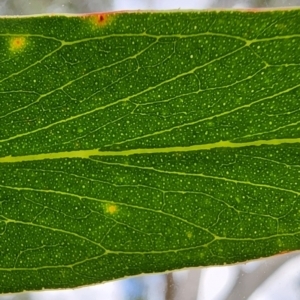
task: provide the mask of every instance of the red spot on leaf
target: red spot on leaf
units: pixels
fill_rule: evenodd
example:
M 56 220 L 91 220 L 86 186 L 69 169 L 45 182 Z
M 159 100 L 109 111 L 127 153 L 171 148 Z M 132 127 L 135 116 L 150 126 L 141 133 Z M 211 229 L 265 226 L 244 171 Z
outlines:
M 99 13 L 95 14 L 87 14 L 82 17 L 89 19 L 95 27 L 96 26 L 101 26 L 101 27 L 105 26 L 109 24 L 113 16 L 113 14 L 111 13 Z
M 289 250 L 286 250 L 279 252 L 278 255 L 286 254 L 290 252 Z
M 290 250 L 283 250 L 279 252 L 275 254 L 273 255 L 275 256 L 283 255 L 293 252 Z
M 103 14 L 99 14 L 98 17 L 98 23 L 102 23 L 105 22 L 105 15 Z

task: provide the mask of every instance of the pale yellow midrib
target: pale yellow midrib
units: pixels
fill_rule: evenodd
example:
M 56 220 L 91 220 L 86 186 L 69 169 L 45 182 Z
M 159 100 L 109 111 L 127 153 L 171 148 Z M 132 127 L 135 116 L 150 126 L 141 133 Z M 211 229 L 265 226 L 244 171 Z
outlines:
M 95 156 L 127 156 L 139 154 L 156 154 L 161 153 L 184 152 L 188 152 L 204 150 L 209 150 L 217 148 L 241 148 L 246 147 L 268 145 L 272 145 L 291 144 L 300 143 L 300 138 L 291 138 L 289 139 L 282 139 L 260 140 L 240 143 L 236 143 L 228 141 L 221 141 L 213 143 L 204 144 L 188 146 L 165 147 L 159 148 L 140 148 L 127 150 L 113 151 L 102 151 L 98 149 L 84 150 L 73 151 L 69 151 L 50 153 L 44 153 L 31 155 L 15 156 L 10 156 L 0 157 L 0 163 L 10 163 L 28 161 L 36 161 L 48 159 L 76 158 L 86 159 Z

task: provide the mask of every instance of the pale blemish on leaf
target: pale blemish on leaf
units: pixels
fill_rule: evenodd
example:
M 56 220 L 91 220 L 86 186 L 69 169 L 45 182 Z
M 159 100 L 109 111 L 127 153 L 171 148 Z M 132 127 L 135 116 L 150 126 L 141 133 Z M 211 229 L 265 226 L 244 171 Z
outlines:
M 193 235 L 192 232 L 187 232 L 186 234 L 189 239 L 192 238 Z

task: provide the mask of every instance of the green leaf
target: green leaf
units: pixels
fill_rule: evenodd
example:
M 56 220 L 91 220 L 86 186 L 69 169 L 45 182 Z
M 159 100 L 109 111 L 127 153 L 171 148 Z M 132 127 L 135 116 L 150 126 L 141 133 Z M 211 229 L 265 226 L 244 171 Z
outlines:
M 300 151 L 300 10 L 257 12 L 226 11 L 135 13 L 116 13 L 81 16 L 48 16 L 0 19 L 0 102 L 0 293 L 80 286 L 143 273 L 161 272 L 186 267 L 228 264 L 300 249 L 299 155 Z

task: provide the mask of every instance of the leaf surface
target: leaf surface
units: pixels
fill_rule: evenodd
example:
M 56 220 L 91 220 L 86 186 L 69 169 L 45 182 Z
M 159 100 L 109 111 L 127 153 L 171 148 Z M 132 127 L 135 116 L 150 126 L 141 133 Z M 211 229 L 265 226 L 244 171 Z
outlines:
M 0 293 L 81 286 L 143 273 L 161 272 L 185 267 L 229 264 L 300 249 L 299 157 L 300 149 L 300 10 L 252 12 L 231 11 L 115 13 L 79 16 L 47 16 L 0 19 L 0 108 Z

